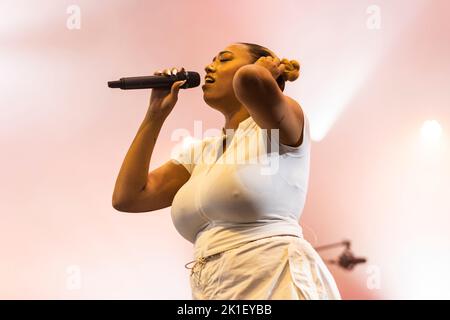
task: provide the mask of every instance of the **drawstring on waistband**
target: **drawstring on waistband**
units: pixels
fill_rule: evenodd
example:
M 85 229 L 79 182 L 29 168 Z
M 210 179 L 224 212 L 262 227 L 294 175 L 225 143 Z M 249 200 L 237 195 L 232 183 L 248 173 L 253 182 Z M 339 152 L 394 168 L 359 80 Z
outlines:
M 228 251 L 249 243 L 260 240 L 273 237 L 285 236 L 289 236 L 300 237 L 297 235 L 286 234 L 282 234 L 280 235 L 276 235 L 252 240 L 243 244 L 239 244 L 228 249 L 205 257 L 200 257 L 185 264 L 185 268 L 187 269 L 191 269 L 191 276 L 198 271 L 195 269 L 199 269 L 197 277 L 197 284 L 201 283 L 200 282 L 201 277 L 201 273 L 205 264 L 214 257 L 220 255 L 226 251 Z M 192 267 L 188 266 L 188 265 L 192 264 L 193 263 Z
M 205 257 L 200 257 L 197 259 L 189 262 L 185 264 L 185 268 L 187 269 L 191 269 L 191 277 L 194 273 L 198 272 L 197 277 L 197 285 L 201 284 L 200 283 L 201 275 L 203 268 L 207 261 L 212 260 L 210 259 L 221 254 L 222 252 Z M 192 264 L 193 263 L 194 263 L 192 267 L 188 267 L 188 265 Z M 199 269 L 199 271 L 196 271 L 196 269 Z
M 205 257 L 201 257 L 199 258 L 191 261 L 185 264 L 185 268 L 187 269 L 191 269 L 191 275 L 194 269 L 198 264 L 202 265 L 206 262 L 206 258 Z M 188 267 L 189 264 L 191 264 L 194 263 L 192 267 Z

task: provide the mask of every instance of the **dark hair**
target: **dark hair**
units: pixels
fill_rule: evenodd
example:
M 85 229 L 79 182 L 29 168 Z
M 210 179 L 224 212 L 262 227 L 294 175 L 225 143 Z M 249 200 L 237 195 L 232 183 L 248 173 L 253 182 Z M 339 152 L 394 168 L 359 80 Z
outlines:
M 239 42 L 237 43 L 241 44 L 246 45 L 250 54 L 253 58 L 251 63 L 253 63 L 257 61 L 260 57 L 270 56 L 275 58 L 269 49 L 260 45 L 251 43 Z M 281 74 L 276 80 L 277 83 L 281 90 L 282 91 L 284 91 L 285 85 L 285 80 Z

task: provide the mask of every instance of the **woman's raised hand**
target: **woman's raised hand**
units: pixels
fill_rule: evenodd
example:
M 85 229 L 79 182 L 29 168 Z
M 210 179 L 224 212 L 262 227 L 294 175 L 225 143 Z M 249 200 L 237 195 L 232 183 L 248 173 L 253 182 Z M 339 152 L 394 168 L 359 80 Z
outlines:
M 178 94 L 180 87 L 184 84 L 186 80 L 181 80 L 173 83 L 170 89 L 166 88 L 153 88 L 151 94 L 149 105 L 149 112 L 151 116 L 162 118 L 166 118 L 170 113 L 175 105 L 178 99 Z M 157 71 L 152 74 L 154 75 L 162 75 L 167 76 L 176 75 L 180 71 L 185 71 L 184 66 L 180 69 L 174 68 L 168 68 L 161 71 Z

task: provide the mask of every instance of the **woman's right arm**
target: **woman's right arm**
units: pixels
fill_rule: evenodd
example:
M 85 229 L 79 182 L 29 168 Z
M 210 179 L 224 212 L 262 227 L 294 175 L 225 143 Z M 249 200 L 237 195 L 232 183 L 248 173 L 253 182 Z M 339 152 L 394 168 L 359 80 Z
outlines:
M 161 209 L 170 206 L 174 197 L 177 192 L 186 182 L 190 176 L 189 172 L 181 164 L 177 164 L 169 160 L 164 164 L 149 173 L 149 166 L 152 153 L 160 131 L 165 120 L 172 110 L 177 101 L 179 88 L 184 82 L 178 81 L 173 84 L 171 89 L 152 89 L 149 107 L 145 117 L 126 155 L 121 167 L 116 181 L 112 199 L 112 205 L 116 210 L 124 212 L 146 212 Z M 165 69 L 163 73 L 176 72 L 175 69 Z M 154 74 L 161 74 L 157 72 Z

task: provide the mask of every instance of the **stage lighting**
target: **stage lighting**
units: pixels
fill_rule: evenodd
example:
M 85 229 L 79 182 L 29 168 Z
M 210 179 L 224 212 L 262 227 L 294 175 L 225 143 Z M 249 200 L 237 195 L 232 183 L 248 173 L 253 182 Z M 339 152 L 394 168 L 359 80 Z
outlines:
M 440 141 L 442 134 L 442 128 L 438 121 L 434 120 L 426 120 L 422 126 L 421 131 L 421 137 L 423 142 L 429 144 L 436 144 Z

